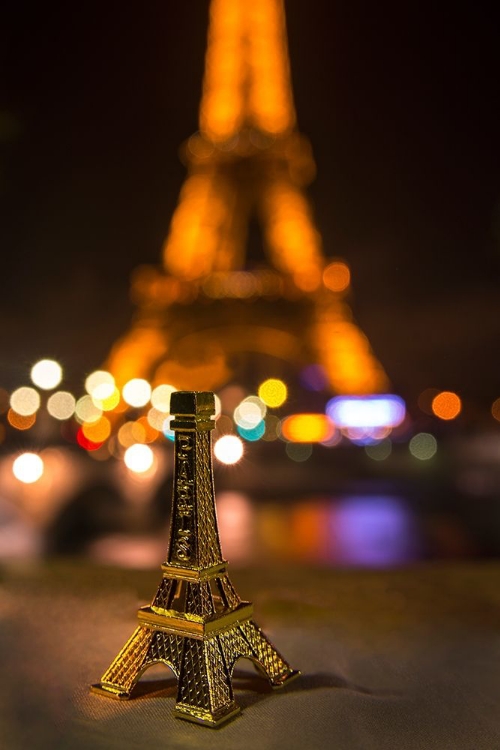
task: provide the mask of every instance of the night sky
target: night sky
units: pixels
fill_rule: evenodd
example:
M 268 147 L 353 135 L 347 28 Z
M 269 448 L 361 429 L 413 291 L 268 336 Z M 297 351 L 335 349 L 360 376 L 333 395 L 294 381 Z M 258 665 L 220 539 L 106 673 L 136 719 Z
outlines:
M 449 10 L 424 3 L 371 3 L 352 0 L 290 0 L 286 3 L 294 90 L 300 130 L 311 139 L 319 172 L 309 191 L 327 255 L 345 257 L 352 267 L 353 311 L 396 387 L 411 402 L 428 386 L 457 390 L 473 410 L 485 410 L 500 393 L 500 299 L 500 193 L 499 18 L 488 15 L 485 4 L 466 2 Z M 85 374 L 100 365 L 114 339 L 126 330 L 133 311 L 128 299 L 129 274 L 139 263 L 157 263 L 185 172 L 177 148 L 196 129 L 207 29 L 207 2 L 95 3 L 30 5 L 11 1 L 4 10 L 0 44 L 3 76 L 0 106 L 1 291 L 0 302 L 0 386 L 11 388 L 27 382 L 29 366 L 41 356 L 51 356 L 64 363 L 72 386 L 80 388 Z

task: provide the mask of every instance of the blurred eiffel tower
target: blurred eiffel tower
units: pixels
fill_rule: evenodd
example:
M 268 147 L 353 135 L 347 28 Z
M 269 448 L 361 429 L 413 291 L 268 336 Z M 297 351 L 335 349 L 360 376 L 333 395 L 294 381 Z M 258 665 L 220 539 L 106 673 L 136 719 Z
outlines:
M 182 149 L 188 172 L 163 250 L 163 267 L 139 267 L 132 277 L 132 298 L 138 309 L 129 332 L 112 347 L 107 366 L 120 386 L 133 377 L 145 378 L 154 384 L 169 383 L 180 389 L 216 390 L 228 382 L 282 375 L 314 363 L 323 366 L 328 388 L 340 394 L 361 394 L 381 392 L 387 387 L 387 379 L 365 336 L 353 320 L 347 300 L 351 274 L 345 261 L 325 258 L 321 241 L 304 188 L 314 177 L 315 167 L 308 141 L 298 132 L 290 78 L 283 0 L 212 0 L 198 132 L 188 140 Z M 252 219 L 260 225 L 265 250 L 257 260 L 246 252 Z

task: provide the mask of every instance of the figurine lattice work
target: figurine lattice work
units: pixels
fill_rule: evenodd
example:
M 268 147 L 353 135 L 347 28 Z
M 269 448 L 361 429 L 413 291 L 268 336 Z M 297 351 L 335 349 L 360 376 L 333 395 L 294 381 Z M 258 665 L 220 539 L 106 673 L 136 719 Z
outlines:
M 222 556 L 217 524 L 213 480 L 211 441 L 215 406 L 213 393 L 184 391 L 172 393 L 171 412 L 174 416 L 171 426 L 175 433 L 175 462 L 170 541 L 166 564 L 162 564 L 163 578 L 151 605 L 141 608 L 138 613 L 138 627 L 103 676 L 100 683 L 91 687 L 94 692 L 117 699 L 128 699 L 143 672 L 154 663 L 165 663 L 179 680 L 175 712 L 178 717 L 215 727 L 231 718 L 240 711 L 234 700 L 231 681 L 234 665 L 240 657 L 248 658 L 265 674 L 273 687 L 281 687 L 298 674 L 277 651 L 252 619 L 253 609 L 251 604 L 240 599 L 227 575 L 227 563 Z

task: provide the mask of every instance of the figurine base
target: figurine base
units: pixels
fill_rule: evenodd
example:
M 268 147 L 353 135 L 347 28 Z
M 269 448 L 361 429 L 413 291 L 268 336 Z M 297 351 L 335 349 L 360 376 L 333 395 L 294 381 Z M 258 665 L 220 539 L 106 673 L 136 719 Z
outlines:
M 120 692 L 116 690 L 111 689 L 105 686 L 101 683 L 97 683 L 90 686 L 90 691 L 95 694 L 102 695 L 108 698 L 124 701 L 130 699 L 131 694 L 127 692 Z
M 284 675 L 282 678 L 281 678 L 274 681 L 270 680 L 271 685 L 273 689 L 277 690 L 282 688 L 289 684 L 292 681 L 299 677 L 302 673 L 298 670 L 294 670 Z M 265 674 L 264 672 L 264 676 L 269 679 Z M 258 671 L 261 672 L 261 670 Z
M 240 712 L 241 709 L 234 703 L 222 712 L 213 715 L 209 712 L 186 704 L 176 704 L 174 714 L 176 718 L 189 721 L 213 728 L 216 728 L 236 717 Z

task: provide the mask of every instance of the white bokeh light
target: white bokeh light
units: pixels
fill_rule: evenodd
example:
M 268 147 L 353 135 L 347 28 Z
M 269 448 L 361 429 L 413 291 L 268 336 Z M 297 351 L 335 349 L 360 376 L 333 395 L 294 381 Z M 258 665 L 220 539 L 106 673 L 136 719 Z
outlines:
M 111 397 L 115 389 L 115 381 L 113 376 L 107 371 L 98 370 L 91 373 L 85 380 L 85 388 L 88 394 L 94 399 L 99 401 L 103 401 Z
M 38 362 L 32 367 L 30 375 L 34 384 L 45 390 L 50 390 L 58 386 L 62 380 L 63 374 L 62 368 L 60 364 L 53 360 L 47 359 L 43 359 Z
M 44 470 L 44 465 L 43 461 L 39 455 L 31 452 L 27 452 L 18 456 L 13 463 L 12 470 L 15 477 L 20 481 L 26 484 L 31 484 L 39 480 L 43 474 Z
M 135 473 L 143 473 L 148 471 L 152 467 L 154 459 L 154 453 L 148 445 L 137 443 L 129 447 L 125 452 L 124 457 L 124 461 L 128 469 Z
M 228 465 L 235 464 L 242 458 L 244 451 L 243 442 L 237 437 L 233 435 L 225 435 L 218 440 L 217 440 L 214 446 L 214 455 L 220 462 Z
M 76 401 L 74 397 L 71 393 L 64 391 L 58 391 L 51 395 L 47 403 L 47 410 L 51 416 L 59 420 L 67 420 L 75 413 Z
M 126 383 L 123 388 L 122 393 L 124 401 L 131 406 L 138 408 L 145 406 L 151 398 L 151 386 L 146 380 L 139 378 L 134 378 Z
M 36 413 L 40 406 L 40 395 L 36 390 L 30 387 L 22 387 L 17 389 L 11 394 L 10 401 L 10 405 L 16 413 L 22 416 L 30 416 Z

